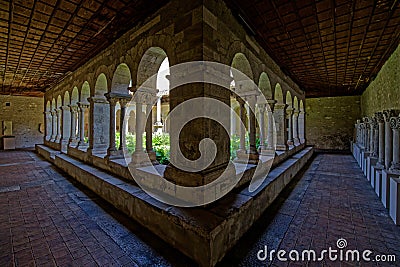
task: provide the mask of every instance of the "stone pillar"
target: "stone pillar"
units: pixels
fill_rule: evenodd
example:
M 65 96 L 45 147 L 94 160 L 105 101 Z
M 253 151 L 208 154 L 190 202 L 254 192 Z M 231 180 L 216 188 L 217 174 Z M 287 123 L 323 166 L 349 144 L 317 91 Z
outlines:
M 54 109 L 52 112 L 51 110 L 52 122 L 52 133 L 51 137 L 50 142 L 54 142 L 56 140 L 57 134 L 57 113 Z
M 249 119 L 249 139 L 250 147 L 248 153 L 254 155 L 258 155 L 257 149 L 256 146 L 256 123 L 255 108 L 257 96 L 255 95 L 249 95 L 251 96 L 246 96 L 246 99 L 249 105 L 249 115 L 248 113 Z
M 68 145 L 71 134 L 71 116 L 70 107 L 68 106 L 63 106 L 61 107 L 62 111 L 62 130 L 61 145 L 61 149 L 63 152 L 67 152 Z
M 376 116 L 372 119 L 371 128 L 372 136 L 371 134 L 372 152 L 372 157 L 377 158 L 378 156 L 378 145 L 379 139 L 378 126 L 378 122 Z
M 121 109 L 120 112 L 120 144 L 119 149 L 121 154 L 125 148 L 126 150 L 126 140 L 127 124 L 127 120 L 125 119 L 126 113 L 126 107 L 130 100 L 131 99 L 125 98 L 120 98 L 119 101 Z
M 78 106 L 76 105 L 70 105 L 71 117 L 71 135 L 69 141 L 69 146 L 74 147 L 76 147 L 78 142 L 77 136 L 76 131 L 77 133 L 78 110 Z
M 267 133 L 267 146 L 266 150 L 269 152 L 266 154 L 273 154 L 275 153 L 274 138 L 274 125 L 273 120 L 274 122 L 273 114 L 274 106 L 276 102 L 276 100 L 267 100 L 269 107 L 268 109 L 267 107 L 268 126 Z
M 154 125 L 156 129 L 156 133 L 159 134 L 163 133 L 162 132 L 163 122 L 162 124 L 161 117 L 162 108 L 161 101 L 161 97 L 162 99 L 161 95 L 157 100 L 156 113 L 156 121 Z
M 383 113 L 385 121 L 385 169 L 389 169 L 391 165 L 393 153 L 393 149 L 392 144 L 393 146 L 392 134 L 393 132 L 391 128 L 390 122 L 390 118 L 394 116 L 394 112 L 391 110 L 385 110 Z
M 392 129 L 393 141 L 393 154 L 392 158 L 393 158 L 390 170 L 393 173 L 400 175 L 400 142 L 399 137 L 400 121 L 400 117 L 392 117 L 390 120 L 390 125 Z
M 45 113 L 44 111 L 45 116 L 46 126 L 46 133 L 45 140 L 48 141 L 51 139 L 52 133 L 52 116 L 50 111 L 46 111 Z
M 239 97 L 238 96 L 237 100 L 239 104 L 239 108 L 240 114 L 239 114 L 241 122 L 240 125 L 240 134 L 239 139 L 240 137 L 239 149 L 237 152 L 238 157 L 240 156 L 238 155 L 245 154 L 246 152 L 245 141 L 246 129 L 244 126 L 246 123 L 246 116 L 245 101 Z
M 364 128 L 365 132 L 364 139 L 365 152 L 370 152 L 370 121 L 368 117 L 365 117 L 364 120 Z
M 79 112 L 79 139 L 78 148 L 80 149 L 84 149 L 88 147 L 88 143 L 86 143 L 84 139 L 85 139 L 84 129 L 85 125 L 85 112 L 88 107 L 89 107 L 89 103 L 84 102 L 80 102 L 79 104 L 78 102 Z
M 107 150 L 107 158 L 115 158 L 120 156 L 116 147 L 115 139 L 116 129 L 116 121 L 115 108 L 118 101 L 118 99 L 109 93 L 106 96 L 109 103 L 110 118 L 109 123 L 109 146 Z
M 288 126 L 287 131 L 288 135 L 288 139 L 287 141 L 288 145 L 294 145 L 293 138 L 293 113 L 294 109 L 292 107 L 288 107 L 286 110 L 286 113 L 288 121 Z
M 107 154 L 107 150 L 109 143 L 109 104 L 105 96 L 101 95 L 96 95 L 89 98 L 90 108 L 90 121 L 89 119 L 90 127 L 89 145 L 88 152 L 92 155 L 97 155 L 102 157 Z
M 383 113 L 381 112 L 376 113 L 376 114 L 378 125 L 378 161 L 377 165 L 382 167 L 384 166 L 385 146 L 385 123 L 383 115 Z
M 282 103 L 276 103 L 274 109 L 274 115 L 276 131 L 276 150 L 281 151 L 286 151 L 288 150 L 287 139 L 288 133 L 287 133 L 285 116 L 286 110 L 287 105 Z
M 298 118 L 298 122 L 299 140 L 302 145 L 303 144 L 306 142 L 305 137 L 305 112 L 301 110 L 300 111 Z
M 299 111 L 295 110 L 293 113 L 293 119 L 292 117 L 293 123 L 293 142 L 295 146 L 298 146 L 300 144 L 298 126 Z
M 153 163 L 154 162 L 156 161 L 156 154 L 154 150 L 153 149 L 152 143 L 153 127 L 153 110 L 152 112 L 153 105 L 150 103 L 148 103 L 146 109 L 146 113 L 147 119 L 145 128 L 146 134 L 146 152 Z
M 259 116 L 260 116 L 259 120 L 260 134 L 260 145 L 259 150 L 261 154 L 265 149 L 265 114 L 266 104 L 258 104 Z
M 55 142 L 59 143 L 61 142 L 62 132 L 61 126 L 62 122 L 62 110 L 60 106 L 56 111 L 57 115 L 56 114 L 57 118 L 57 133 Z

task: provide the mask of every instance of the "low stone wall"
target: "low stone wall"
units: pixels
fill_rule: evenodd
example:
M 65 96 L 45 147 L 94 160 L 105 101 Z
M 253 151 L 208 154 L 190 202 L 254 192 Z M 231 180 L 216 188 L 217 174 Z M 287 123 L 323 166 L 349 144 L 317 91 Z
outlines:
M 219 262 L 228 251 L 262 214 L 265 210 L 276 198 L 283 189 L 306 163 L 311 157 L 313 152 L 312 148 L 308 147 L 293 155 L 272 170 L 259 188 L 253 192 L 249 192 L 247 186 L 242 189 L 236 189 L 221 199 L 205 207 L 191 208 L 181 208 L 167 205 L 156 200 L 148 195 L 140 188 L 115 177 L 105 172 L 74 159 L 65 154 L 56 154 L 54 164 L 120 210 L 156 234 L 170 244 L 188 256 L 192 258 L 201 266 L 213 266 Z M 47 148 L 41 145 L 37 151 L 42 155 L 51 153 L 43 151 Z

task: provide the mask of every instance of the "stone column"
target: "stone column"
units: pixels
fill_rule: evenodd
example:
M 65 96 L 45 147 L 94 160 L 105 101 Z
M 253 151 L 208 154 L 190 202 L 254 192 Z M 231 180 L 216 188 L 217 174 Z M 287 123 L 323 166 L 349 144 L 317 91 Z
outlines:
M 119 149 L 121 154 L 124 148 L 125 150 L 126 148 L 126 139 L 127 125 L 127 121 L 125 117 L 126 115 L 126 107 L 130 100 L 131 99 L 121 98 L 120 97 L 119 101 L 121 109 L 120 112 L 120 144 Z
M 295 146 L 298 146 L 300 143 L 298 131 L 298 125 L 299 111 L 295 110 L 293 113 L 293 142 Z
M 69 141 L 69 146 L 74 147 L 78 146 L 77 145 L 77 135 L 76 133 L 77 129 L 76 125 L 77 127 L 78 106 L 76 105 L 70 105 L 71 117 L 71 135 Z
M 277 103 L 279 104 L 275 104 L 274 111 L 274 115 L 276 131 L 276 150 L 281 151 L 286 151 L 288 150 L 287 139 L 288 133 L 287 133 L 285 116 L 286 110 L 287 105 L 282 103 Z
M 84 129 L 85 125 L 85 112 L 88 107 L 89 107 L 89 103 L 84 102 L 80 102 L 79 104 L 78 102 L 79 112 L 79 139 L 78 148 L 83 149 L 87 148 L 88 147 L 88 143 L 86 143 L 84 139 L 85 139 Z
M 52 112 L 51 110 L 52 122 L 52 133 L 51 137 L 50 142 L 54 142 L 56 140 L 57 134 L 57 113 L 54 109 Z
M 152 103 L 148 103 L 146 109 L 146 113 L 147 119 L 145 128 L 146 134 L 146 152 L 150 158 L 152 162 L 156 161 L 156 155 L 152 145 L 153 125 L 153 113 L 152 109 L 153 107 Z
M 62 131 L 61 127 L 62 121 L 62 110 L 60 106 L 56 111 L 57 115 L 57 134 L 55 142 L 60 143 L 62 135 Z
M 287 129 L 288 135 L 288 139 L 287 141 L 288 145 L 294 145 L 293 138 L 293 113 L 294 109 L 292 107 L 288 107 L 286 110 L 286 114 L 288 119 L 288 131 Z
M 364 120 L 365 126 L 364 130 L 365 129 L 364 143 L 365 145 L 365 152 L 370 152 L 370 123 L 369 118 L 365 117 Z
M 156 114 L 156 121 L 154 125 L 156 129 L 156 133 L 161 135 L 162 131 L 163 124 L 161 120 L 161 115 L 162 109 L 161 100 L 162 96 L 161 96 L 157 99 Z
M 89 98 L 90 106 L 90 127 L 89 146 L 88 151 L 91 155 L 95 154 L 103 158 L 107 153 L 107 149 L 109 145 L 109 108 L 109 104 L 105 96 L 101 95 L 96 95 Z
M 372 150 L 371 148 L 372 156 L 372 157 L 377 158 L 378 156 L 378 122 L 376 117 L 375 116 L 372 120 L 371 125 L 371 130 L 370 128 L 371 134 L 371 141 L 370 139 Z
M 256 146 L 256 120 L 255 111 L 256 99 L 256 95 L 249 95 L 251 96 L 246 96 L 246 99 L 249 105 L 249 139 L 250 147 L 248 153 L 253 155 L 257 155 L 258 154 Z
M 393 132 L 391 128 L 390 122 L 390 118 L 394 116 L 394 112 L 391 110 L 384 110 L 383 114 L 385 121 L 385 169 L 389 169 L 391 165 L 393 153 L 393 149 L 392 144 L 393 146 L 392 134 Z
M 384 165 L 385 138 L 385 129 L 383 113 L 381 112 L 380 112 L 375 113 L 375 114 L 378 125 L 378 140 L 377 144 L 378 156 L 378 161 L 377 166 L 383 167 Z
M 300 111 L 298 118 L 298 122 L 299 140 L 302 145 L 303 144 L 306 142 L 305 137 L 305 112 L 301 110 Z
M 400 142 L 399 138 L 400 121 L 400 117 L 392 117 L 390 120 L 390 125 L 392 129 L 393 139 L 393 160 L 390 169 L 391 172 L 400 175 Z
M 71 120 L 71 116 L 70 107 L 68 106 L 63 106 L 61 107 L 62 111 L 62 130 L 61 145 L 61 149 L 63 152 L 67 152 L 68 145 L 71 134 L 71 125 L 70 127 Z
M 50 111 L 45 111 L 47 112 L 43 112 L 45 113 L 46 127 L 46 133 L 45 140 L 48 141 L 51 139 L 52 133 L 52 116 Z
M 258 104 L 259 113 L 260 117 L 259 119 L 260 135 L 260 145 L 259 150 L 261 154 L 265 149 L 265 114 L 266 104 Z
M 273 120 L 274 122 L 273 114 L 274 106 L 276 102 L 276 100 L 267 100 L 269 107 L 268 109 L 267 107 L 268 126 L 267 133 L 267 146 L 266 150 L 270 152 L 267 154 L 273 154 L 275 153 L 274 138 L 274 125 Z
M 116 147 L 115 139 L 116 127 L 116 121 L 115 108 L 118 101 L 118 99 L 110 94 L 106 94 L 107 99 L 109 103 L 109 109 L 110 113 L 109 118 L 109 146 L 107 150 L 107 157 L 109 158 L 118 157 L 118 151 Z
M 239 114 L 241 122 L 240 125 L 240 138 L 239 149 L 237 152 L 238 158 L 240 154 L 245 154 L 246 152 L 245 141 L 246 129 L 244 126 L 246 122 L 245 101 L 239 97 L 238 96 L 237 100 L 239 104 L 239 108 L 240 114 Z

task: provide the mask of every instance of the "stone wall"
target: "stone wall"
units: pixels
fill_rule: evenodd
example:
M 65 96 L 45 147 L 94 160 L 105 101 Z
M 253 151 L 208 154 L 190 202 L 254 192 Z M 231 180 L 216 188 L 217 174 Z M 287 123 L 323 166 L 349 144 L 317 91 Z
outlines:
M 398 47 L 388 60 L 386 62 L 378 74 L 374 81 L 372 81 L 368 87 L 362 95 L 361 100 L 361 108 L 363 116 L 372 116 L 376 112 L 381 111 L 387 109 L 400 109 L 400 44 Z
M 306 110 L 307 144 L 310 145 L 314 145 L 316 149 L 343 150 L 349 150 L 350 142 L 353 136 L 354 124 L 356 120 L 360 118 L 361 114 L 360 107 L 360 96 L 348 96 L 344 97 L 309 98 L 306 102 Z
M 26 97 L 16 96 L 0 95 L 0 124 L 1 126 L 3 121 L 12 121 L 12 133 L 16 138 L 16 147 L 21 148 L 34 147 L 34 144 L 43 143 L 43 134 L 39 130 L 40 126 L 43 125 L 43 111 L 44 109 L 43 98 Z M 0 135 L 2 135 L 4 131 L 0 131 Z M 43 131 L 44 127 L 42 127 Z

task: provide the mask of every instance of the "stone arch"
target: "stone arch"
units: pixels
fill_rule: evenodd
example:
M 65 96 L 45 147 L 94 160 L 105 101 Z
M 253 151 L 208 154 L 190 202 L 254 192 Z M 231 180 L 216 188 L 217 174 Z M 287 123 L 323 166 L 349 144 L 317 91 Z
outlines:
M 70 104 L 70 95 L 68 91 L 66 91 L 64 95 L 63 104 L 63 106 L 66 106 Z
M 77 87 L 74 87 L 72 91 L 71 98 L 71 104 L 77 104 L 79 101 L 79 92 Z
M 114 72 L 111 84 L 111 91 L 114 92 L 125 94 L 127 94 L 129 85 L 131 82 L 131 73 L 129 68 L 127 64 L 126 63 L 122 63 L 117 66 L 117 67 Z
M 157 76 L 152 76 L 157 74 L 163 61 L 168 57 L 166 52 L 162 48 L 158 47 L 151 47 L 146 50 L 142 57 L 138 66 L 137 77 L 137 85 L 139 86 L 146 82 L 146 86 L 149 86 L 156 89 Z M 152 80 L 148 80 L 151 76 Z
M 57 99 L 56 106 L 57 109 L 61 107 L 62 105 L 62 99 L 61 95 L 58 95 Z
M 275 89 L 274 98 L 277 102 L 278 104 L 282 104 L 284 103 L 283 96 L 283 92 L 280 84 L 278 82 L 275 86 Z
M 236 53 L 232 60 L 231 67 L 241 72 L 247 76 L 249 78 L 253 80 L 253 72 L 250 63 L 247 58 L 243 53 Z M 242 78 L 244 77 L 238 77 L 238 75 L 234 72 L 232 73 L 234 81 L 237 82 L 244 79 Z
M 259 78 L 259 81 L 258 86 L 261 91 L 266 99 L 273 99 L 273 95 L 271 87 L 271 84 L 267 73 L 263 72 L 262 72 Z
M 99 74 L 96 80 L 96 82 L 94 88 L 94 95 L 97 96 L 104 96 L 108 91 L 107 82 L 107 78 L 105 74 L 104 73 L 100 73 L 102 74 Z
M 82 86 L 81 93 L 80 101 L 84 103 L 87 103 L 88 101 L 89 96 L 90 98 L 90 86 L 88 82 L 86 81 L 85 81 Z
M 289 106 L 287 107 L 293 107 L 293 101 L 292 96 L 289 90 L 288 90 L 286 94 L 285 100 L 287 105 Z
M 293 104 L 293 108 L 297 111 L 299 110 L 299 105 L 297 96 L 294 96 Z

